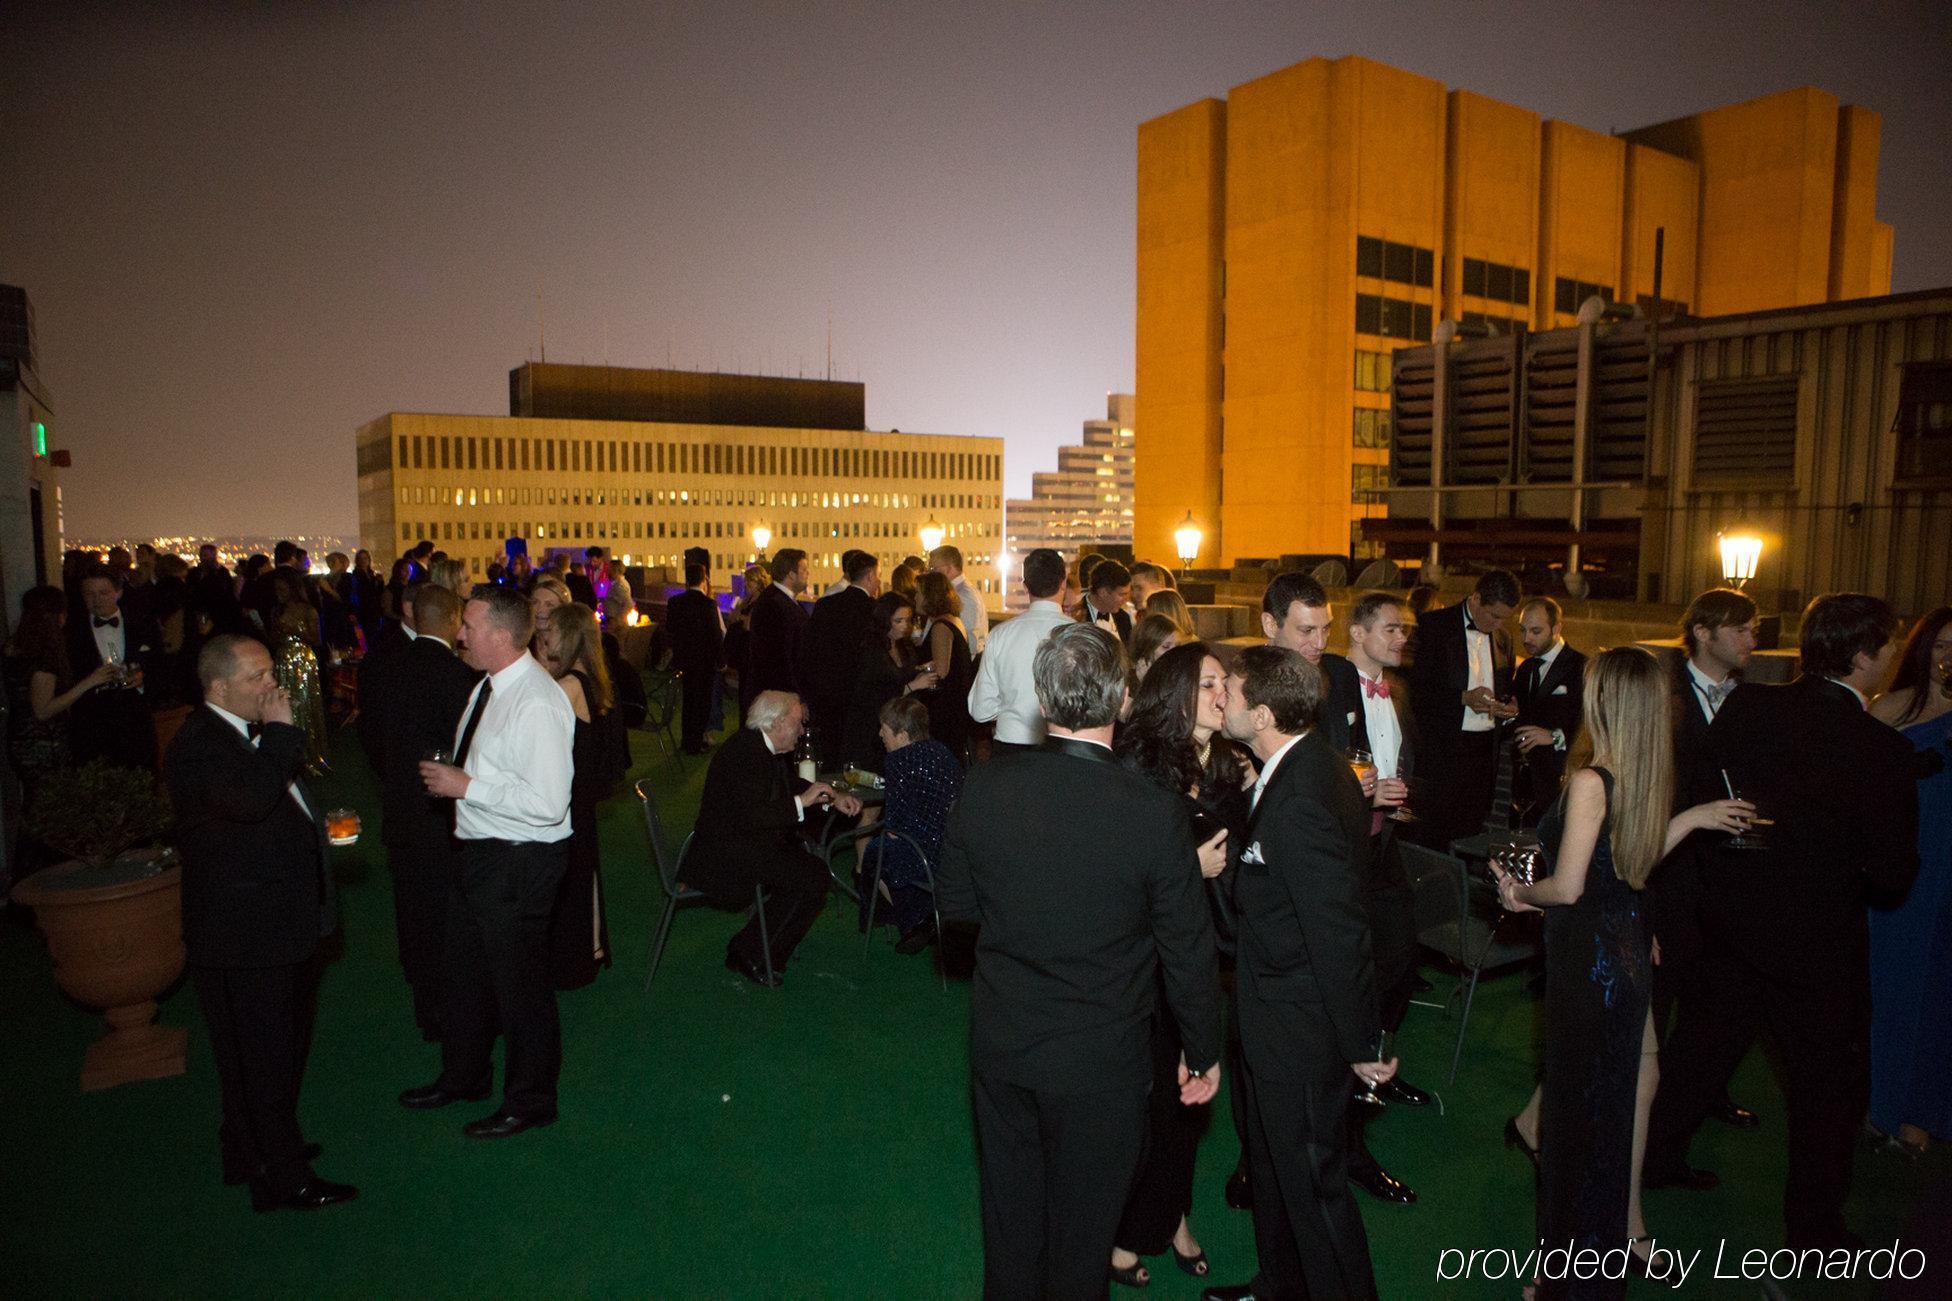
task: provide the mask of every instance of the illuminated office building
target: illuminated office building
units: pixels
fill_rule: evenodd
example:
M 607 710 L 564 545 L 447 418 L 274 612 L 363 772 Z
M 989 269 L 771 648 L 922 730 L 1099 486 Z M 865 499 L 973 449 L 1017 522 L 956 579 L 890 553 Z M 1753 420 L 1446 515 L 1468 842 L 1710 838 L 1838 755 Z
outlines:
M 1001 516 L 1002 439 L 866 430 L 863 385 L 827 381 L 621 368 L 529 365 L 512 372 L 509 417 L 391 412 L 360 427 L 356 437 L 361 541 L 381 566 L 425 537 L 481 574 L 510 537 L 526 538 L 531 553 L 600 546 L 628 563 L 679 568 L 686 547 L 708 548 L 718 583 L 755 556 L 753 530 L 769 531 L 768 553 L 793 546 L 810 554 L 816 591 L 838 576 L 842 552 L 860 548 L 891 562 L 921 549 L 921 530 L 932 524 L 964 552 L 966 572 L 982 591 L 995 592 Z
M 1438 321 L 1457 320 L 1471 333 L 1507 334 L 1570 327 L 1588 297 L 1660 315 L 1715 316 L 1860 298 L 1889 292 L 1893 229 L 1875 218 L 1879 115 L 1806 87 L 1616 135 L 1597 132 L 1358 57 L 1309 59 L 1142 124 L 1138 130 L 1136 386 L 1142 413 L 1136 473 L 1136 551 L 1171 555 L 1173 530 L 1190 510 L 1205 532 L 1200 564 L 1292 554 L 1371 554 L 1359 521 L 1383 515 L 1390 440 L 1390 352 L 1431 340 Z M 1656 303 L 1656 236 L 1662 247 Z
M 1005 549 L 1015 567 L 1029 551 L 1048 546 L 1074 559 L 1082 544 L 1131 544 L 1133 516 L 1134 398 L 1129 394 L 1107 394 L 1107 418 L 1084 422 L 1081 443 L 1060 446 L 1056 472 L 1033 472 L 1031 497 L 1007 501 Z M 1012 584 L 1006 594 L 1009 608 L 1022 608 L 1029 601 L 1019 584 Z

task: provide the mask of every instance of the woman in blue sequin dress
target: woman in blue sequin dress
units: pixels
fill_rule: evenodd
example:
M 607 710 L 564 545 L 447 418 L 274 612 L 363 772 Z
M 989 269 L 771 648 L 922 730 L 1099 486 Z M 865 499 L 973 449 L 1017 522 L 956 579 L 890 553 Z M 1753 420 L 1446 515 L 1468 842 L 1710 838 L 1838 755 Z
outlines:
M 1656 657 L 1637 647 L 1605 650 L 1590 664 L 1585 681 L 1584 726 L 1570 752 L 1564 793 L 1538 826 L 1551 874 L 1528 886 L 1494 867 L 1506 909 L 1545 911 L 1546 984 L 1544 1076 L 1540 1128 L 1539 1229 L 1546 1249 L 1629 1251 L 1628 1208 L 1634 1149 L 1636 1088 L 1649 1021 L 1653 961 L 1640 891 L 1661 859 L 1692 830 L 1740 830 L 1750 806 L 1728 800 L 1697 806 L 1671 817 L 1673 774 L 1667 683 Z M 1626 1258 L 1617 1256 L 1619 1278 L 1540 1278 L 1542 1297 L 1624 1297 Z
M 886 702 L 880 710 L 880 738 L 886 751 L 883 826 L 919 844 L 931 863 L 938 863 L 948 815 L 961 791 L 963 771 L 960 761 L 945 745 L 930 736 L 930 711 L 912 695 L 902 695 Z M 890 908 L 901 935 L 896 950 L 906 954 L 919 953 L 935 940 L 929 877 L 910 844 L 890 837 L 875 837 L 862 844 L 863 919 L 875 864 L 879 861 L 884 898 L 881 908 Z

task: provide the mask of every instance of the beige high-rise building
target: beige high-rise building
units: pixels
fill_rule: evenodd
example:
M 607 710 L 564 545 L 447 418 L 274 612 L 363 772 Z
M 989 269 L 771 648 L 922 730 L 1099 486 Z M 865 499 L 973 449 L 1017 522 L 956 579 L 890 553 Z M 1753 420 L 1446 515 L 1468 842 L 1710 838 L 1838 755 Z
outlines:
M 1060 446 L 1056 472 L 1033 472 L 1031 497 L 1007 501 L 1005 521 L 1005 549 L 1015 567 L 1029 551 L 1048 546 L 1074 558 L 1084 543 L 1129 545 L 1133 537 L 1134 397 L 1129 394 L 1107 394 L 1107 418 L 1083 422 L 1082 442 Z M 1028 600 L 1019 584 L 1011 584 L 1006 594 L 1008 608 L 1023 608 Z
M 598 545 L 629 563 L 678 567 L 691 545 L 709 549 L 717 581 L 755 557 L 754 529 L 769 531 L 767 553 L 794 546 L 810 553 L 816 589 L 838 577 L 841 553 L 858 548 L 892 562 L 922 549 L 923 529 L 933 526 L 963 551 L 967 576 L 983 592 L 998 592 L 995 560 L 1000 547 L 1002 439 L 873 431 L 861 427 L 865 392 L 860 384 L 603 367 L 524 366 L 511 374 L 511 407 L 519 413 L 507 417 L 393 412 L 362 425 L 356 436 L 361 543 L 381 566 L 425 537 L 481 574 L 510 538 L 526 538 L 531 554 Z
M 1875 218 L 1879 115 L 1813 88 L 1797 89 L 1618 135 L 1600 133 L 1356 56 L 1308 59 L 1142 124 L 1138 130 L 1136 383 L 1140 417 L 1134 546 L 1139 553 L 1172 554 L 1172 533 L 1189 510 L 1205 532 L 1199 564 L 1300 553 L 1373 553 L 1360 522 L 1382 516 L 1389 460 L 1391 352 L 1430 341 L 1441 320 L 1502 334 L 1570 326 L 1586 298 L 1698 316 L 1811 304 L 1889 291 L 1893 231 Z M 1656 304 L 1656 236 L 1663 247 Z

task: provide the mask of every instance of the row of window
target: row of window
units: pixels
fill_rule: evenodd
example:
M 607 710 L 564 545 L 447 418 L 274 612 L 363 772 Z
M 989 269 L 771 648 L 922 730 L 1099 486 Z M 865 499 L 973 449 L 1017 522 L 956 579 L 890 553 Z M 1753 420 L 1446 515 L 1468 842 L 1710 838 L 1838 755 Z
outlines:
M 1358 448 L 1386 449 L 1390 446 L 1392 422 L 1390 410 L 1357 408 L 1353 414 L 1353 445 Z
M 1355 328 L 1358 333 L 1407 340 L 1428 341 L 1432 335 L 1433 310 L 1430 305 L 1359 293 L 1356 297 Z
M 504 505 L 639 506 L 769 506 L 787 508 L 864 506 L 885 509 L 936 508 L 947 509 L 1001 509 L 1001 497 L 993 494 L 811 493 L 734 489 L 605 491 L 597 489 L 542 487 L 461 489 L 440 487 L 402 486 L 398 491 L 401 505 L 500 506 Z
M 544 439 L 398 434 L 391 468 L 517 471 L 823 476 L 923 479 L 977 479 L 1001 477 L 1001 458 L 993 454 L 860 448 L 755 446 L 742 444 L 625 442 L 590 439 Z M 375 442 L 359 449 L 359 473 L 384 471 L 385 446 Z
M 1560 313 L 1572 315 L 1577 313 L 1581 304 L 1588 298 L 1597 296 L 1607 303 L 1614 302 L 1614 291 L 1610 286 L 1560 277 L 1555 280 L 1555 310 Z
M 1520 305 L 1530 304 L 1530 270 L 1467 257 L 1462 261 L 1462 293 Z
M 746 522 L 720 521 L 694 523 L 682 528 L 664 521 L 569 521 L 556 523 L 446 520 L 401 522 L 400 534 L 403 541 L 494 541 L 508 537 L 531 537 L 541 540 L 685 540 L 750 538 L 751 532 Z M 914 539 L 913 528 L 887 522 L 823 522 L 787 521 L 773 529 L 773 542 L 780 544 L 817 538 L 882 539 Z M 996 537 L 995 523 L 944 523 L 946 539 Z
M 1433 250 L 1359 235 L 1356 246 L 1356 274 L 1421 287 L 1431 287 L 1434 279 L 1434 257 Z

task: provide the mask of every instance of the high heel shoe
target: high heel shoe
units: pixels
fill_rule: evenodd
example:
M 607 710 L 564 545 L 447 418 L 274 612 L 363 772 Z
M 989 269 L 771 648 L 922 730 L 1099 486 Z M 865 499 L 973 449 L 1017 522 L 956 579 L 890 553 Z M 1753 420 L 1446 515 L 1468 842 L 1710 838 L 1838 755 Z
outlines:
M 1536 1170 L 1539 1166 L 1539 1153 L 1536 1147 L 1527 1142 L 1517 1123 L 1517 1116 L 1507 1120 L 1503 1133 L 1505 1147 L 1510 1148 L 1516 1146 L 1522 1150 Z
M 1108 1279 L 1128 1288 L 1143 1289 L 1149 1285 L 1150 1277 L 1142 1259 L 1125 1268 L 1108 1264 Z
M 1637 1278 L 1668 1288 L 1678 1288 L 1681 1284 L 1680 1273 L 1671 1254 L 1662 1274 L 1657 1277 L 1651 1273 L 1652 1263 L 1648 1256 L 1643 1256 L 1633 1249 L 1638 1244 L 1650 1242 L 1650 1237 L 1630 1237 L 1627 1242 L 1628 1254 L 1626 1269 Z
M 1202 1250 L 1192 1255 L 1182 1254 L 1174 1243 L 1171 1248 L 1176 1264 L 1185 1274 L 1197 1278 L 1203 1278 L 1209 1274 L 1209 1264 L 1206 1253 Z

